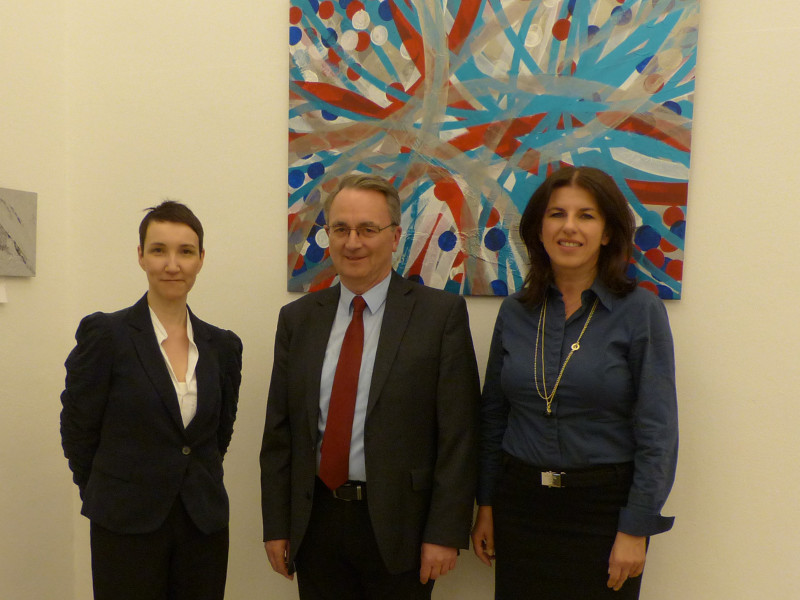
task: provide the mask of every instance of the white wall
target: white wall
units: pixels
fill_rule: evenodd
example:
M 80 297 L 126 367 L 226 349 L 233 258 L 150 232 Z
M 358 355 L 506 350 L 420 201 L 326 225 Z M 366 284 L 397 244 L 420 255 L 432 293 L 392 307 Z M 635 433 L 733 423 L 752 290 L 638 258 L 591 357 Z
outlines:
M 70 263 L 67 251 L 69 231 L 67 221 L 70 212 L 66 197 L 64 1 L 30 0 L 0 4 L 0 187 L 38 192 L 37 278 L 8 278 L 4 280 L 9 303 L 0 305 L 0 599 L 64 598 L 72 586 L 74 514 L 69 476 L 64 472 L 58 432 L 59 388 L 63 382 L 64 344 L 73 326 L 65 316 L 78 295 L 70 280 Z
M 190 303 L 203 318 L 239 332 L 246 346 L 240 413 L 225 472 L 232 503 L 232 540 L 228 592 L 230 600 L 296 598 L 295 587 L 268 571 L 260 538 L 258 455 L 278 308 L 294 297 L 285 291 L 287 52 L 288 0 L 239 0 L 230 4 L 205 0 L 30 0 L 0 3 L 0 185 L 39 193 L 38 268 L 35 279 L 6 279 L 9 303 L 0 307 L 0 592 L 2 600 L 90 599 L 88 533 L 60 448 L 58 426 L 63 367 L 79 317 L 89 312 L 127 307 L 145 290 L 145 279 L 135 262 L 136 232 L 142 209 L 168 196 L 186 201 L 207 227 L 207 259 Z M 683 300 L 667 304 L 676 341 L 682 437 L 678 479 L 664 514 L 678 515 L 674 531 L 653 539 L 642 596 L 643 600 L 780 599 L 796 597 L 800 482 L 797 474 L 800 371 L 795 365 L 800 336 L 794 303 L 800 289 L 794 249 L 800 215 L 800 170 L 793 159 L 800 126 L 795 114 L 800 85 L 795 63 L 800 47 L 800 10 L 794 0 L 774 0 L 757 11 L 744 2 L 703 0 Z M 491 572 L 466 554 L 455 572 L 437 584 L 436 598 L 467 600 L 491 598 Z M 499 299 L 472 298 L 469 307 L 480 362 L 483 366 Z

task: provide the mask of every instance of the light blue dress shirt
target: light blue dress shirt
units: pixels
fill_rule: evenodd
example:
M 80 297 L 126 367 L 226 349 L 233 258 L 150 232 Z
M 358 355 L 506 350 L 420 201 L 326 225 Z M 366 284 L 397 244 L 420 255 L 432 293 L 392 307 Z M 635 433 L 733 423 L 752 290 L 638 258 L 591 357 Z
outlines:
M 352 431 L 349 464 L 349 480 L 367 481 L 364 452 L 364 429 L 370 386 L 391 275 L 391 271 L 383 280 L 362 295 L 367 305 L 363 313 L 364 335 L 364 342 Z M 321 445 L 326 425 L 332 387 L 335 373 L 344 336 L 352 316 L 352 301 L 356 294 L 349 290 L 344 285 L 340 285 L 340 296 L 336 315 L 329 338 L 322 369 L 320 387 L 320 410 L 318 422 L 317 467 L 319 467 Z

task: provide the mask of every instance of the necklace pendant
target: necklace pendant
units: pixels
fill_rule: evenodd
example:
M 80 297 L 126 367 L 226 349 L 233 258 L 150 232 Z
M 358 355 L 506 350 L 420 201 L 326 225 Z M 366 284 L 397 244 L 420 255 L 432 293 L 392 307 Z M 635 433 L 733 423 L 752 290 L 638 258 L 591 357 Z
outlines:
M 580 343 L 576 341 L 576 342 L 571 345 L 571 349 L 573 352 L 579 350 L 580 348 Z
M 553 416 L 551 408 L 547 407 L 543 413 L 543 415 L 547 418 L 552 418 Z

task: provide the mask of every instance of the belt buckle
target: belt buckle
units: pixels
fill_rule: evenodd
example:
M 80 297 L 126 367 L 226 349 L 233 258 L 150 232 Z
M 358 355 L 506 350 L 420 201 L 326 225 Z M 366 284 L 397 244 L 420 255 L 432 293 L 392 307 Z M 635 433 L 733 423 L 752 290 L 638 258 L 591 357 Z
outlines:
M 352 485 L 345 484 L 334 490 L 331 490 L 333 495 L 336 499 L 348 502 L 355 501 L 361 501 L 363 498 L 363 488 L 360 484 Z M 353 490 L 355 493 L 355 497 L 344 497 L 339 495 L 339 490 L 346 487 L 349 490 Z
M 566 474 L 562 472 L 547 471 L 545 472 L 541 472 L 541 485 L 546 487 L 557 488 L 562 488 L 562 481 L 561 483 L 562 475 Z

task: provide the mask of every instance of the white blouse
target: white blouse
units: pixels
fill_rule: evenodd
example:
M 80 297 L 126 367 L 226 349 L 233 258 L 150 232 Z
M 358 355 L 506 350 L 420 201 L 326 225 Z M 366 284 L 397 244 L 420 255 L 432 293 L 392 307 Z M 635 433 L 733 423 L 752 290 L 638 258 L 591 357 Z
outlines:
M 187 369 L 184 382 L 178 381 L 163 345 L 168 336 L 164 327 L 151 307 L 150 313 L 156 337 L 177 395 L 184 427 L 187 427 L 197 412 L 197 383 L 195 375 L 195 369 L 199 356 L 199 352 L 193 340 L 193 331 L 187 308 L 186 330 L 189 341 L 189 347 Z

